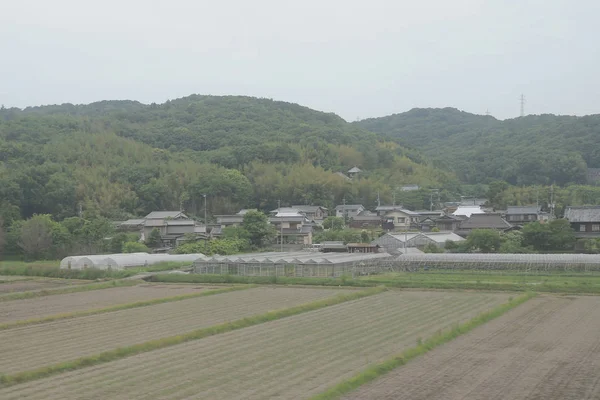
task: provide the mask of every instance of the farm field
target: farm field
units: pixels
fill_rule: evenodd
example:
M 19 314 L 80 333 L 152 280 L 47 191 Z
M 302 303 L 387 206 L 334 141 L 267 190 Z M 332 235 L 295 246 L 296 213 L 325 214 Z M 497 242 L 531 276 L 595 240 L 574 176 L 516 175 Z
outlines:
M 40 278 L 13 276 L 8 279 L 2 279 L 3 283 L 0 283 L 0 296 L 3 294 L 28 291 L 36 291 L 48 289 L 53 289 L 75 285 L 90 283 L 89 281 L 68 279 Z
M 133 287 L 118 287 L 82 292 L 60 294 L 51 296 L 4 302 L 0 308 L 0 323 L 5 323 L 44 317 L 57 314 L 103 308 L 128 303 L 181 295 L 192 293 L 197 293 L 203 290 L 209 290 L 212 286 L 200 285 L 170 284 L 141 284 Z
M 334 296 L 353 289 L 341 289 L 262 287 L 130 309 L 33 325 L 12 328 L 0 332 L 0 374 L 8 374 L 37 368 L 125 346 L 184 333 L 194 330 L 278 309 L 286 308 Z
M 438 330 L 468 319 L 507 301 L 510 294 L 480 293 L 392 291 L 217 335 L 34 381 L 0 389 L 0 398 L 5 399 L 133 399 L 221 399 L 308 398 L 349 377 L 373 363 L 414 346 L 419 338 L 426 338 Z M 109 335 L 107 346 L 117 347 L 119 338 L 142 331 L 151 325 L 139 327 L 137 323 L 131 334 L 118 328 L 117 324 L 103 332 L 90 331 L 68 340 L 61 336 L 66 333 L 48 329 L 42 345 L 34 341 L 42 337 L 43 331 L 24 340 L 18 351 L 11 348 L 23 335 L 15 335 L 12 340 L 0 336 L 0 341 L 10 354 L 3 354 L 2 370 L 23 370 L 27 364 L 37 366 L 49 360 L 55 362 L 77 341 L 85 342 L 78 351 L 88 350 L 93 344 Z M 251 309 L 256 313 L 260 307 L 248 306 L 252 300 L 239 298 L 244 294 L 275 293 L 281 289 L 263 288 L 212 296 L 201 300 L 227 298 L 229 320 L 234 318 L 233 313 Z M 225 311 L 220 309 L 217 302 L 196 308 L 197 313 L 204 313 L 201 325 L 208 319 L 214 324 Z M 274 299 L 271 294 L 273 308 L 283 308 L 282 298 Z M 48 331 L 62 339 L 48 344 Z M 162 312 L 153 314 L 157 324 L 162 324 L 160 317 L 166 317 Z M 292 289 L 296 291 L 330 292 L 322 289 Z M 290 289 L 282 289 L 285 296 L 291 297 Z M 84 324 L 73 329 L 79 331 L 87 328 Z M 184 312 L 183 307 L 173 312 Z
M 346 396 L 344 400 L 397 399 L 421 400 L 486 399 L 510 399 L 579 400 L 600 398 L 600 303 L 600 297 L 560 297 L 542 296 L 528 302 L 500 317 L 446 344 L 360 388 Z

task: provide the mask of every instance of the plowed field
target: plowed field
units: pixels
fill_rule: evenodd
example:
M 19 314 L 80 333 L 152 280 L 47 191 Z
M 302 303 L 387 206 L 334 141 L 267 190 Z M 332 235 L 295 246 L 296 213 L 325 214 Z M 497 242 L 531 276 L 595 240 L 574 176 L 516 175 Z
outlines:
M 89 283 L 89 281 L 77 280 L 47 279 L 39 278 L 37 279 L 21 280 L 17 280 L 0 283 L 0 295 L 9 293 L 29 291 L 35 291 L 47 289 L 52 289 L 70 286 L 75 284 L 79 285 Z
M 170 336 L 278 309 L 286 308 L 333 296 L 342 292 L 336 289 L 255 288 L 241 291 L 226 293 L 90 316 L 14 328 L 0 332 L 0 373 L 7 374 L 31 369 L 146 341 Z
M 541 297 L 530 301 L 502 316 L 447 344 L 361 388 L 347 396 L 345 400 L 403 399 L 410 400 L 499 399 L 580 400 L 600 398 L 600 297 L 563 298 L 559 297 Z
M 159 284 L 155 285 L 146 284 L 132 287 L 119 287 L 83 292 L 56 295 L 38 298 L 5 302 L 0 306 L 0 323 L 44 317 L 52 315 L 108 307 L 128 303 L 199 292 L 207 288 L 199 285 L 179 285 Z
M 32 400 L 95 399 L 260 399 L 271 398 L 284 399 L 307 398 L 356 373 L 370 364 L 415 345 L 419 337 L 426 337 L 455 322 L 468 319 L 507 300 L 509 295 L 477 293 L 405 292 L 392 291 L 235 331 L 202 339 L 35 381 L 0 390 L 0 398 L 6 400 L 27 398 Z M 10 367 L 11 363 L 23 365 L 19 360 L 23 351 L 28 353 L 27 360 L 44 360 L 25 348 L 12 352 L 4 366 Z M 229 312 L 246 308 L 249 301 L 232 301 L 233 297 L 249 292 L 228 293 L 232 306 Z M 65 352 L 74 341 L 70 339 L 61 349 Z M 214 304 L 210 314 L 219 314 Z M 115 339 L 120 336 L 118 331 L 110 335 Z M 34 343 L 30 338 L 26 340 L 31 347 Z M 160 320 L 161 313 L 154 316 Z

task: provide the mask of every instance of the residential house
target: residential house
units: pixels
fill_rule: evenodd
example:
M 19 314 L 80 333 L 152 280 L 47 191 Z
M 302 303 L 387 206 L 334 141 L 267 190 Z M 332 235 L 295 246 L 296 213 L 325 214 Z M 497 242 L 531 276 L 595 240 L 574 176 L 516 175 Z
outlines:
M 450 215 L 456 216 L 460 216 L 471 217 L 471 215 L 476 214 L 483 214 L 485 213 L 479 205 L 474 205 L 476 206 L 458 206 L 454 212 Z
M 160 234 L 163 246 L 175 246 L 181 242 L 185 235 L 194 234 L 198 237 L 206 238 L 206 226 L 197 224 L 196 222 L 180 211 L 154 211 L 149 214 L 143 219 L 132 219 L 121 223 L 120 228 L 126 230 L 134 231 L 135 230 L 140 231 L 141 236 L 141 240 L 146 240 L 155 228 Z
M 440 210 L 418 210 L 414 212 L 419 213 L 419 229 L 422 231 L 428 232 L 437 227 L 435 221 L 443 216 L 443 212 Z
M 291 209 L 296 209 L 305 215 L 309 220 L 314 221 L 321 221 L 328 217 L 328 209 L 324 207 L 320 206 L 304 205 L 292 205 Z
M 378 214 L 383 220 L 383 228 L 387 230 L 399 230 L 418 229 L 419 227 L 420 215 L 416 212 L 405 209 L 401 206 L 378 206 L 376 210 Z
M 363 206 L 359 204 L 347 204 L 343 205 L 338 205 L 335 209 L 336 217 L 344 218 L 347 220 L 352 219 L 365 210 Z
M 469 218 L 461 222 L 457 232 L 460 235 L 466 237 L 472 230 L 479 229 L 492 229 L 502 231 L 507 231 L 513 229 L 513 226 L 505 220 L 498 214 L 472 214 Z
M 282 208 L 269 218 L 269 222 L 274 225 L 277 231 L 277 244 L 300 245 L 311 245 L 312 241 L 313 225 L 309 219 L 302 213 L 297 210 L 284 209 Z
M 436 227 L 441 231 L 457 231 L 462 221 L 466 219 L 466 217 L 448 215 L 444 215 L 436 219 L 435 222 Z
M 541 211 L 541 206 L 537 206 L 508 206 L 506 211 L 504 214 L 506 221 L 514 225 L 516 224 L 521 225 L 525 223 L 537 221 L 547 221 L 549 218 L 549 213 Z
M 348 177 L 353 178 L 358 175 L 358 174 L 362 172 L 362 170 L 355 166 L 354 167 L 347 171 Z
M 374 213 L 367 211 L 363 211 L 351 219 L 349 224 L 351 228 L 362 229 L 375 229 L 382 228 L 382 224 L 383 220 L 380 216 Z
M 339 253 L 343 253 L 348 252 L 348 248 L 346 244 L 343 243 L 345 242 L 339 241 L 324 241 L 326 242 L 322 242 L 320 247 L 320 251 L 326 253 L 332 253 L 334 252 Z
M 600 238 L 600 208 L 599 204 L 594 206 L 567 206 L 564 212 L 564 218 L 570 222 L 571 226 L 575 232 L 575 236 L 579 239 L 592 238 Z

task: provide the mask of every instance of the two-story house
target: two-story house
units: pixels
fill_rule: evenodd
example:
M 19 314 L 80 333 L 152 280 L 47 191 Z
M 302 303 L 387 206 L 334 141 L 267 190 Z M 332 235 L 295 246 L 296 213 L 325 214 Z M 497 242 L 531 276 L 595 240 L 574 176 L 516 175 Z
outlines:
M 357 204 L 346 204 L 344 205 L 340 205 L 336 206 L 335 211 L 336 217 L 344 218 L 347 220 L 352 219 L 365 210 L 364 206 Z
M 469 218 L 461 222 L 457 233 L 462 236 L 466 237 L 472 231 L 476 229 L 491 229 L 501 231 L 507 231 L 513 229 L 513 226 L 505 220 L 498 214 L 472 214 Z
M 349 224 L 351 228 L 364 229 L 375 229 L 382 228 L 382 224 L 383 220 L 382 217 L 375 213 L 372 213 L 368 211 L 363 211 L 351 219 Z
M 457 231 L 462 221 L 466 219 L 466 217 L 455 216 L 449 215 L 445 215 L 435 219 L 435 226 L 441 231 Z
M 304 214 L 309 220 L 314 221 L 321 221 L 328 217 L 328 209 L 324 207 L 320 206 L 304 205 L 292 205 L 291 209 L 295 209 Z
M 564 218 L 570 222 L 571 226 L 575 232 L 575 236 L 580 239 L 589 238 L 600 238 L 600 206 L 596 205 L 597 206 L 566 206 L 564 213 Z
M 377 214 L 382 217 L 383 223 L 383 228 L 387 230 L 400 230 L 419 229 L 419 225 L 420 217 L 419 213 L 405 209 L 401 206 L 378 206 L 376 209 Z
M 146 240 L 155 228 L 160 234 L 163 246 L 174 246 L 178 244 L 186 234 L 193 234 L 204 237 L 206 233 L 206 227 L 203 225 L 199 225 L 192 219 L 180 211 L 155 211 L 150 213 L 142 219 L 133 219 L 121 223 L 121 229 L 130 230 L 139 230 L 141 235 L 141 241 Z
M 510 223 L 514 225 L 521 225 L 529 222 L 542 221 L 547 221 L 549 218 L 549 213 L 544 212 L 541 210 L 541 206 L 531 205 L 533 206 L 508 206 L 505 215 L 505 220 Z
M 313 225 L 309 219 L 302 213 L 297 210 L 282 209 L 269 217 L 269 221 L 277 230 L 277 244 L 306 245 L 311 245 L 312 241 Z

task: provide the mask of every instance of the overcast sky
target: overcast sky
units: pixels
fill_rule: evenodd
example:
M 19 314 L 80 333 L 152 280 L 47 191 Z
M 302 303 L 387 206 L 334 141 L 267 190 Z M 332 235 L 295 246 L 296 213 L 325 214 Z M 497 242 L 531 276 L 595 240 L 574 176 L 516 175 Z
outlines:
M 576 115 L 600 113 L 600 1 L 596 0 L 420 0 L 303 0 L 209 0 L 107 0 L 92 2 L 81 0 L 5 0 L 0 7 L 0 103 L 8 107 L 63 103 L 85 103 L 108 99 L 129 99 L 155 103 L 192 94 L 242 94 L 288 101 L 339 114 L 347 120 L 387 115 L 419 107 L 453 107 L 479 114 L 490 113 L 500 119 L 519 116 L 521 92 L 526 96 L 526 114 L 550 113 Z

